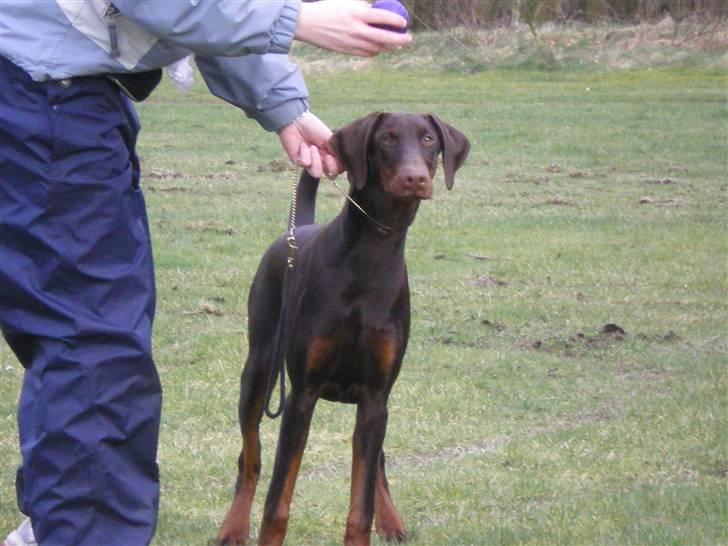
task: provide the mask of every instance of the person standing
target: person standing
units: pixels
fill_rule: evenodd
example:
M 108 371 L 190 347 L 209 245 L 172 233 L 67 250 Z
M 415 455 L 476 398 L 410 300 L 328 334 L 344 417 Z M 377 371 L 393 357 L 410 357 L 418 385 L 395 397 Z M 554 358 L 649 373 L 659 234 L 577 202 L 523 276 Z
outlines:
M 309 111 L 305 84 L 299 70 L 286 56 L 294 38 L 339 53 L 367 56 L 409 44 L 412 36 L 374 28 L 373 24 L 405 27 L 405 19 L 359 0 L 325 0 L 311 4 L 293 0 L 175 0 L 163 2 L 136 0 L 2 0 L 0 7 L 0 329 L 25 371 L 17 414 L 22 462 L 16 477 L 17 506 L 29 518 L 5 540 L 8 546 L 36 543 L 46 546 L 132 546 L 149 544 L 155 531 L 160 486 L 156 458 L 162 391 L 151 353 L 151 332 L 156 304 L 150 235 L 140 181 L 140 165 L 135 144 L 140 125 L 131 99 L 143 100 L 159 81 L 162 67 L 192 54 L 211 93 L 238 107 L 268 131 L 276 132 L 287 156 L 316 176 L 342 170 L 327 143 L 332 131 Z

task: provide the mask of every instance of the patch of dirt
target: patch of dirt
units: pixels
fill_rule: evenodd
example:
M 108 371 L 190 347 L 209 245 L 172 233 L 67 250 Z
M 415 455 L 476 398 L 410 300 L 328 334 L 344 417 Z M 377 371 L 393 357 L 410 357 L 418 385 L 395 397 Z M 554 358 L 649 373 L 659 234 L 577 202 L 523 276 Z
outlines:
M 649 342 L 658 343 L 673 343 L 681 341 L 682 337 L 675 333 L 675 332 L 671 330 L 666 334 L 656 334 L 650 335 L 642 333 L 638 333 L 636 336 L 638 339 Z
M 152 169 L 143 173 L 143 177 L 148 179 L 165 180 L 175 179 L 182 178 L 184 175 L 178 172 L 161 169 Z
M 561 353 L 567 356 L 581 356 L 587 351 L 598 350 L 607 347 L 611 344 L 624 341 L 629 335 L 620 325 L 613 323 L 606 323 L 594 334 L 590 335 L 580 332 L 565 338 L 557 336 L 546 337 L 532 342 L 530 348 L 552 353 Z M 677 343 L 683 341 L 682 337 L 672 330 L 664 334 L 654 334 L 636 333 L 634 338 L 644 342 L 664 344 Z
M 532 205 L 534 207 L 549 206 L 575 206 L 570 201 L 557 197 L 546 201 Z
M 283 159 L 274 159 L 266 163 L 258 165 L 257 172 L 271 172 L 275 173 L 290 172 L 295 172 L 300 169 L 290 161 Z
M 548 172 L 553 173 L 558 173 L 562 171 L 562 169 L 559 165 L 555 163 L 551 163 L 546 169 Z
M 568 173 L 569 178 L 577 179 L 586 178 L 584 179 L 595 178 L 603 178 L 607 176 L 607 174 L 602 172 L 577 171 L 573 171 Z
M 221 310 L 211 305 L 207 304 L 200 304 L 195 311 L 184 313 L 185 315 L 200 316 L 209 315 L 218 317 L 222 317 L 225 313 Z
M 642 180 L 643 183 L 657 185 L 668 185 L 676 183 L 677 182 L 673 179 L 666 177 L 664 178 L 646 179 Z
M 622 327 L 614 323 L 607 323 L 601 327 L 595 335 L 587 335 L 583 332 L 579 332 L 566 338 L 555 336 L 537 340 L 530 344 L 533 349 L 540 350 L 551 353 L 560 353 L 566 356 L 583 356 L 586 352 L 590 352 L 604 348 L 612 343 L 623 341 L 627 334 Z
M 434 338 L 434 341 L 444 345 L 451 345 L 459 347 L 482 349 L 487 347 L 487 340 L 481 336 L 473 340 L 467 340 L 459 339 L 453 335 L 445 335 Z
M 600 333 L 605 334 L 609 334 L 617 336 L 622 336 L 626 335 L 625 330 L 620 326 L 614 323 L 607 323 L 600 328 Z
M 638 204 L 643 205 L 650 205 L 672 207 L 681 207 L 685 205 L 685 203 L 683 200 L 676 198 L 656 199 L 650 196 L 645 196 L 639 199 Z
M 482 261 L 489 261 L 493 259 L 491 256 L 470 253 L 466 255 L 475 260 Z
M 189 223 L 184 225 L 184 229 L 192 231 L 208 232 L 226 235 L 233 235 L 236 231 L 230 226 L 210 221 L 205 221 L 203 222 Z
M 196 178 L 208 180 L 220 179 L 225 180 L 232 180 L 244 178 L 240 173 L 232 171 L 222 171 L 218 172 L 210 173 L 198 175 L 189 175 L 192 179 Z
M 171 193 L 186 193 L 196 191 L 188 187 L 178 186 L 164 187 L 150 186 L 146 186 L 144 190 L 152 192 Z
M 487 319 L 482 319 L 481 322 L 482 325 L 494 330 L 498 332 L 502 332 L 507 328 L 505 324 L 495 321 L 491 321 Z
M 544 184 L 549 182 L 550 178 L 547 176 L 535 176 L 518 173 L 507 173 L 502 177 L 501 181 L 507 183 L 528 183 L 538 185 Z
M 476 287 L 501 287 L 508 286 L 509 283 L 507 281 L 488 275 L 482 275 L 474 279 L 467 281 L 469 285 Z
M 503 323 L 486 319 L 481 319 L 478 324 L 491 332 L 487 335 L 482 335 L 472 339 L 463 338 L 461 334 L 456 331 L 451 331 L 443 335 L 434 337 L 435 342 L 445 345 L 450 345 L 459 347 L 474 348 L 478 349 L 487 348 L 490 342 L 490 336 L 493 336 L 492 332 L 500 333 L 506 330 L 507 326 Z
M 213 172 L 198 174 L 185 173 L 163 169 L 150 169 L 142 173 L 142 179 L 167 181 L 172 180 L 210 180 L 217 179 L 228 180 L 242 178 L 242 174 L 234 171 L 224 170 L 226 171 Z M 224 165 L 234 165 L 235 161 L 226 161 Z M 160 188 L 159 191 L 166 191 Z

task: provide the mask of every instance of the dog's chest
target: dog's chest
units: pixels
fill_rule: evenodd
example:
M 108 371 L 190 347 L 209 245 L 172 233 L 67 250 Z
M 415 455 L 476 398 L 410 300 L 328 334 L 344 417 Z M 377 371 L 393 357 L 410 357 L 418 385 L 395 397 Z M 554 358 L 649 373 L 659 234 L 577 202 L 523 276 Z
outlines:
M 398 370 L 404 350 L 403 340 L 400 333 L 393 330 L 379 330 L 368 328 L 351 328 L 343 324 L 329 335 L 316 336 L 311 339 L 306 350 L 305 367 L 308 385 L 318 385 L 324 398 L 334 401 L 356 402 L 364 392 L 370 393 L 383 390 L 392 383 L 393 377 Z
M 304 366 L 308 383 L 319 384 L 325 399 L 355 403 L 364 388 L 369 392 L 390 385 L 399 368 L 404 351 L 409 322 L 409 316 L 404 286 L 395 291 L 370 289 L 360 283 L 352 287 L 344 282 L 338 291 L 331 291 L 327 296 L 321 297 L 320 292 L 315 306 L 301 306 L 313 312 L 298 316 L 302 335 L 297 338 L 298 349 L 295 353 L 304 357 Z

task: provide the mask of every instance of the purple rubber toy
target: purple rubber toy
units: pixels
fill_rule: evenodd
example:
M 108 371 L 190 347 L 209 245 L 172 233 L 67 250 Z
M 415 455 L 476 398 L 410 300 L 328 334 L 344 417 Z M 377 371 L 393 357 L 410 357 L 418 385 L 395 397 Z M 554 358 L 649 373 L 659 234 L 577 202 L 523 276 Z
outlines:
M 409 24 L 409 14 L 405 6 L 397 0 L 377 0 L 372 5 L 373 8 L 384 9 L 395 13 L 401 16 L 407 20 L 407 25 L 403 28 L 399 28 L 387 25 L 371 25 L 373 26 L 387 30 L 400 33 L 405 33 Z

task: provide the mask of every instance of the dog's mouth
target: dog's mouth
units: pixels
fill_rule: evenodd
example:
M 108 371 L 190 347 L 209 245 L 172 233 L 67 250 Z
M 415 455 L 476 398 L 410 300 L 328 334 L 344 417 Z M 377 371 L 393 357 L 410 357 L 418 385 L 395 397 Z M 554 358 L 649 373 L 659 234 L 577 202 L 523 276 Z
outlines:
M 413 176 L 405 173 L 392 178 L 385 186 L 386 192 L 398 199 L 409 200 L 427 200 L 432 198 L 433 192 L 433 184 L 430 176 L 424 175 Z
M 432 198 L 433 194 L 433 187 L 431 183 L 425 187 L 416 191 L 415 194 L 415 198 L 423 200 L 428 200 Z
M 431 186 L 429 189 L 418 189 L 414 190 L 410 189 L 403 189 L 399 188 L 385 191 L 387 194 L 396 201 L 404 202 L 408 202 L 432 199 L 433 193 Z

